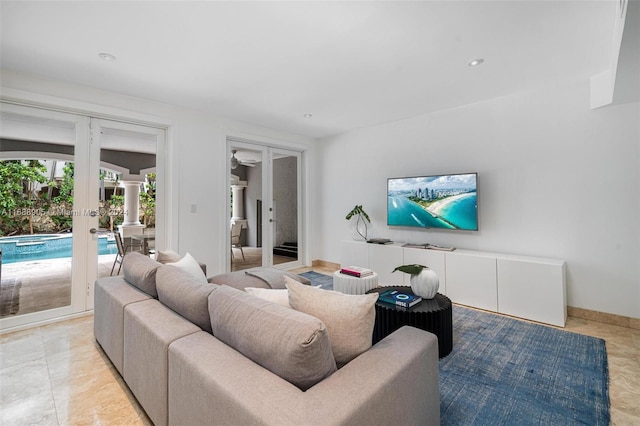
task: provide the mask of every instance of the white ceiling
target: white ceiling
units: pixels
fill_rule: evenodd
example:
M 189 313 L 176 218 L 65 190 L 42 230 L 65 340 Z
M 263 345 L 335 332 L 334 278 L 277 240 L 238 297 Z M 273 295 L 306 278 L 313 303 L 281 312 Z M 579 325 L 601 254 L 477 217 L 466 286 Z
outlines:
M 5 68 L 210 112 L 221 116 L 317 138 L 526 90 L 587 78 L 610 68 L 616 0 L 590 1 L 511 1 L 451 0 L 406 2 L 304 2 L 195 2 L 1 1 L 1 64 Z M 111 63 L 97 58 L 99 52 L 109 52 L 118 58 Z M 466 64 L 478 56 L 486 61 L 473 69 Z

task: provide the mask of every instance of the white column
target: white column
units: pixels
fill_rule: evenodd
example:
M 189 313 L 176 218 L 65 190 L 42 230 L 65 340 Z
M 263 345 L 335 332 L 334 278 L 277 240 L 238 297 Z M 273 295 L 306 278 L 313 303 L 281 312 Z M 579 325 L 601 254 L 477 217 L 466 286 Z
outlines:
M 232 220 L 244 220 L 244 198 L 243 191 L 246 185 L 232 185 L 232 195 L 233 199 L 232 208 Z
M 124 217 L 123 226 L 140 225 L 139 216 L 139 204 L 140 182 L 130 181 L 123 181 L 122 184 L 124 187 Z

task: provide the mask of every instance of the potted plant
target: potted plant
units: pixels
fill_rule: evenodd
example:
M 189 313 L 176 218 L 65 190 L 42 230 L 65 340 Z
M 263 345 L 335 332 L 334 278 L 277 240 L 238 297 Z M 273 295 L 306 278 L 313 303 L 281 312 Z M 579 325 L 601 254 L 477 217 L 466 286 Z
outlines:
M 413 293 L 425 299 L 430 299 L 434 298 L 439 288 L 439 279 L 436 272 L 426 266 L 417 264 L 409 264 L 407 265 L 402 265 L 395 268 L 392 272 L 398 271 L 410 274 L 410 284 Z
M 349 220 L 353 217 L 357 215 L 356 228 L 356 232 L 365 240 L 367 240 L 367 222 L 371 222 L 369 217 L 367 213 L 363 209 L 362 205 L 357 205 L 346 215 L 346 219 Z M 364 227 L 364 235 L 360 230 L 360 224 L 362 223 Z

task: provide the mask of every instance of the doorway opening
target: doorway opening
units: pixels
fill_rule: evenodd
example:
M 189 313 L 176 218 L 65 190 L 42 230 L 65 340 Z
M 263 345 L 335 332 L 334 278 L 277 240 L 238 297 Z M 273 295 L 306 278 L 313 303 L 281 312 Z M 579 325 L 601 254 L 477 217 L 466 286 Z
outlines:
M 229 270 L 234 271 L 261 267 L 270 267 L 287 268 L 301 265 L 301 189 L 301 152 L 294 151 L 252 143 L 230 140 L 228 144 L 229 150 L 230 192 L 229 206 L 230 214 L 230 238 L 231 242 Z

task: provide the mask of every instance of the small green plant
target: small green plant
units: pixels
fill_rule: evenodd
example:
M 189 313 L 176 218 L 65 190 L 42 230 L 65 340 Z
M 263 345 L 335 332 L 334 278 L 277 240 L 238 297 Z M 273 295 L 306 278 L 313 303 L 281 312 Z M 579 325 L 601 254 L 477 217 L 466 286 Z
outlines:
M 351 218 L 355 216 L 357 217 L 356 228 L 357 233 L 367 241 L 367 222 L 371 223 L 371 221 L 368 215 L 363 209 L 362 205 L 356 205 L 346 216 L 346 220 L 350 220 Z M 361 221 L 364 225 L 364 234 L 359 230 Z
M 423 269 L 427 268 L 426 266 L 417 264 L 410 264 L 406 265 L 402 265 L 395 268 L 392 272 L 398 271 L 410 274 L 411 275 L 418 275 Z

